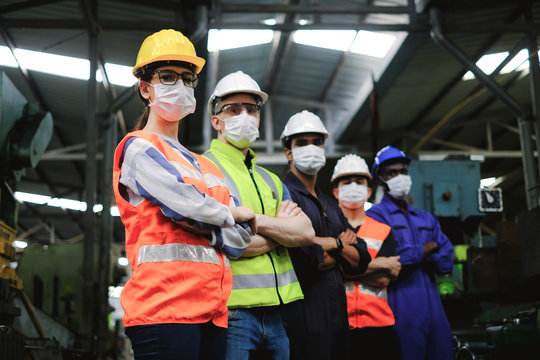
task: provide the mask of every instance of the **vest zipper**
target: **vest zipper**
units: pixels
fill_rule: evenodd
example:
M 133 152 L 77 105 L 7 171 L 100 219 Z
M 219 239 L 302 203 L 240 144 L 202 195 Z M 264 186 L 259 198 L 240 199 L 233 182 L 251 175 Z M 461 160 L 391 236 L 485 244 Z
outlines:
M 274 262 L 271 255 L 270 256 L 270 252 L 265 253 L 269 256 L 272 266 L 274 270 L 274 274 L 276 287 L 276 293 L 277 293 L 280 305 L 284 303 L 280 295 L 278 284 L 277 272 L 275 267 Z
M 250 153 L 248 151 L 248 155 L 246 157 L 245 164 L 247 168 L 255 188 L 261 205 L 262 213 L 263 215 L 265 212 L 265 210 L 261 195 L 258 187 L 256 182 L 254 178 L 252 166 Z M 277 293 L 280 304 L 284 304 L 284 303 L 280 295 L 278 284 L 278 280 L 277 273 L 273 259 L 269 252 L 265 254 L 268 255 L 272 265 L 274 271 L 274 275 L 276 287 L 276 293 Z
M 255 183 L 251 161 L 251 155 L 248 151 L 248 155 L 246 156 L 245 163 L 251 178 L 256 190 L 261 206 L 262 212 L 262 214 L 265 214 L 265 210 L 261 195 L 258 187 L 256 181 Z

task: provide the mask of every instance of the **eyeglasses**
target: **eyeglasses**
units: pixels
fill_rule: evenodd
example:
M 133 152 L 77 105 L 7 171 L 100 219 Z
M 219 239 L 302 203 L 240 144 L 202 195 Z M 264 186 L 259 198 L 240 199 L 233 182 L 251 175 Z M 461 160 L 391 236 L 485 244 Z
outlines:
M 179 78 L 181 78 L 185 86 L 192 88 L 196 88 L 198 81 L 199 76 L 195 73 L 190 72 L 178 73 L 172 70 L 157 70 L 152 74 L 158 74 L 159 78 L 161 84 L 168 85 L 175 85 Z
M 246 110 L 248 114 L 253 116 L 257 115 L 260 111 L 260 105 L 251 103 L 230 103 L 232 104 L 227 104 L 221 107 L 216 113 L 216 115 L 224 111 L 228 116 L 233 116 L 241 114 L 244 109 Z

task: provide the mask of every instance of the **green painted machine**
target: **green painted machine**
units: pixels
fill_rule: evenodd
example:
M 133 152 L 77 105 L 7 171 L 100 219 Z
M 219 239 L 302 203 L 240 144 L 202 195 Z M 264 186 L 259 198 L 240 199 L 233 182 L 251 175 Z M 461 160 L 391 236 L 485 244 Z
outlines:
M 16 317 L 20 316 L 22 309 L 31 318 L 40 338 L 46 339 L 44 331 L 28 298 L 23 290 L 23 284 L 11 266 L 11 262 L 15 260 L 15 250 L 13 243 L 16 234 L 17 224 L 18 204 L 14 196 L 17 183 L 24 174 L 26 168 L 36 166 L 48 145 L 53 133 L 53 122 L 51 114 L 41 111 L 38 104 L 28 102 L 4 73 L 0 71 L 0 340 L 0 359 L 23 359 L 25 350 L 25 340 L 22 335 L 12 331 L 11 325 Z M 15 298 L 21 303 L 18 307 Z

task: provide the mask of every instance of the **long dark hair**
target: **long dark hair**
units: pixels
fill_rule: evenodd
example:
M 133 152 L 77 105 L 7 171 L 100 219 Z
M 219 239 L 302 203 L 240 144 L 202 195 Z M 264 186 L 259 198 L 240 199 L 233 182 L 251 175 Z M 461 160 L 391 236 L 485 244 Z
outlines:
M 147 65 L 138 70 L 135 74 L 139 79 L 140 81 L 144 81 L 149 83 L 151 79 L 154 74 L 154 71 L 163 66 L 171 65 L 184 67 L 194 72 L 196 68 L 194 64 L 189 63 L 180 61 L 158 61 Z M 132 131 L 142 130 L 146 125 L 148 121 L 150 110 L 149 104 L 149 100 L 143 97 L 140 92 L 140 88 L 137 86 L 137 93 L 139 98 L 145 105 L 144 111 L 138 119 Z

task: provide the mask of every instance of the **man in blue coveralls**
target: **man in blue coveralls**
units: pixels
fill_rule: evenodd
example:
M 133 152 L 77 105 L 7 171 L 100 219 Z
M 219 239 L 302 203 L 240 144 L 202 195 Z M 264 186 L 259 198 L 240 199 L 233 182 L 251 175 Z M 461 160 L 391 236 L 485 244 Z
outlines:
M 388 286 L 388 300 L 396 319 L 395 327 L 401 351 L 401 359 L 426 359 L 449 360 L 453 359 L 453 351 L 450 327 L 437 290 L 434 275 L 448 273 L 453 269 L 453 247 L 449 240 L 441 231 L 439 222 L 433 215 L 410 206 L 404 199 L 410 189 L 412 182 L 408 172 L 409 157 L 399 150 L 391 146 L 386 146 L 377 153 L 372 169 L 372 176 L 383 186 L 384 194 L 382 200 L 367 211 L 367 215 L 374 219 L 391 226 L 396 238 L 397 250 L 402 266 L 398 279 Z

